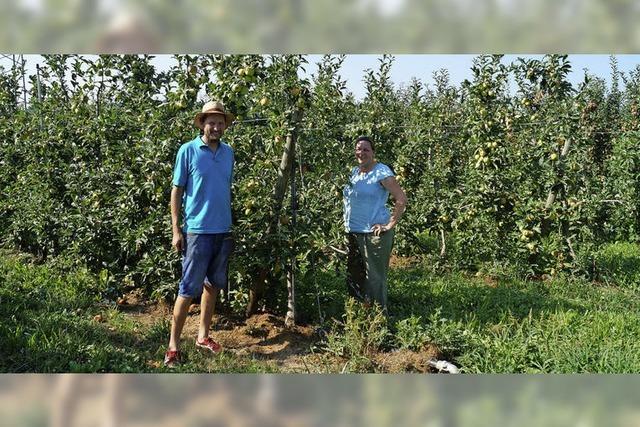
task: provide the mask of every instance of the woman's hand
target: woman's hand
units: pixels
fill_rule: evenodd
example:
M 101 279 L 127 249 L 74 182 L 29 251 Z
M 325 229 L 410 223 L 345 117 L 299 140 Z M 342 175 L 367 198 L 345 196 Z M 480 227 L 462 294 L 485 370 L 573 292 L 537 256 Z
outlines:
M 396 224 L 392 221 L 385 225 L 381 224 L 376 224 L 372 227 L 373 235 L 378 236 L 382 233 L 391 230 L 395 225 Z
M 378 231 L 378 236 L 381 232 L 389 230 L 396 226 L 396 225 L 402 216 L 405 210 L 407 202 L 407 197 L 395 178 L 396 177 L 390 176 L 381 181 L 381 184 L 388 190 L 395 201 L 394 210 L 388 223 L 386 226 L 381 226 L 381 231 Z

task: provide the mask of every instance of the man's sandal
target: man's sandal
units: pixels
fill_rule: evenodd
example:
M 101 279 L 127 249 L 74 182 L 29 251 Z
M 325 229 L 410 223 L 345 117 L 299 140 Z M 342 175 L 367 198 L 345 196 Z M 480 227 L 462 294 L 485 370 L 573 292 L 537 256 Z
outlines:
M 164 361 L 164 366 L 171 368 L 180 364 L 181 362 L 181 355 L 179 350 L 167 350 L 165 354 Z
M 222 347 L 212 339 L 208 337 L 201 341 L 196 340 L 196 346 L 206 349 L 212 352 L 212 353 L 216 353 L 221 351 Z

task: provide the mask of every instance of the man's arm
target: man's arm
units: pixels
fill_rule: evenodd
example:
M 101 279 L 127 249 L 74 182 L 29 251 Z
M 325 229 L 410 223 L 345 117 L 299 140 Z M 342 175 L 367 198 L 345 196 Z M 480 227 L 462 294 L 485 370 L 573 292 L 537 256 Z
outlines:
M 178 253 L 184 249 L 184 239 L 182 231 L 180 227 L 180 217 L 184 188 L 174 185 L 171 194 L 171 212 L 172 234 L 173 234 L 172 241 L 172 245 Z

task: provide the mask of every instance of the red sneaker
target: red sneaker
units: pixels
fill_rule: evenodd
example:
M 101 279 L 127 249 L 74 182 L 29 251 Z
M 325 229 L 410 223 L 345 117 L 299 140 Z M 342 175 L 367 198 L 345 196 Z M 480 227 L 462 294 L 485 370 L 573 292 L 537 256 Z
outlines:
M 212 339 L 209 336 L 202 341 L 198 341 L 196 338 L 196 346 L 206 349 L 207 349 L 214 353 L 221 351 L 222 347 Z
M 175 367 L 181 363 L 181 355 L 179 350 L 167 350 L 165 354 L 164 361 L 164 366 L 171 368 Z

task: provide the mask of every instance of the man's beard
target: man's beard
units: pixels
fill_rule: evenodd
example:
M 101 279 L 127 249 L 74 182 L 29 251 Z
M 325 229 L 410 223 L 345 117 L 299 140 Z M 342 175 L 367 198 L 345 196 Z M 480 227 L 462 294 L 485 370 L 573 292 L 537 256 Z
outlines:
M 204 136 L 207 143 L 210 143 L 219 142 L 221 137 L 220 136 L 216 136 L 212 133 L 209 133 L 205 132 Z

